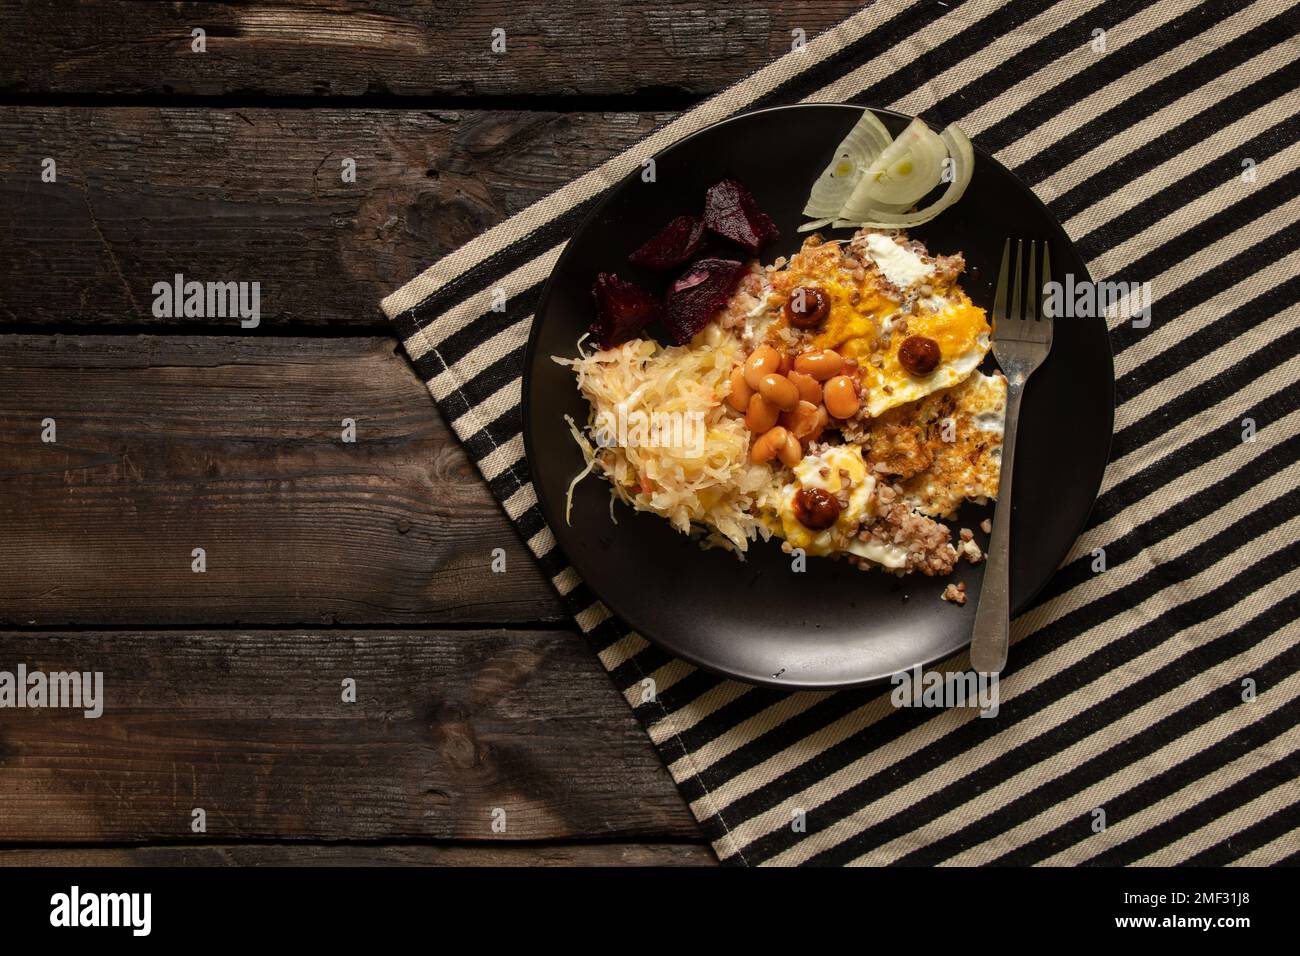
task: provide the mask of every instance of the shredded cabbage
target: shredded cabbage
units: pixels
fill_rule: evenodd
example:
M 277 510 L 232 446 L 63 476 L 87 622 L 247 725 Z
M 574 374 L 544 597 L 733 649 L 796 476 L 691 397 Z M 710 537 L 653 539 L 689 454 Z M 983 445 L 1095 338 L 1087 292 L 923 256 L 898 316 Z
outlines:
M 567 522 L 575 486 L 586 475 L 597 469 L 611 482 L 612 495 L 637 510 L 664 516 L 681 533 L 704 533 L 706 541 L 743 554 L 752 539 L 771 534 L 756 516 L 756 501 L 774 477 L 770 465 L 754 465 L 749 458 L 749 433 L 742 420 L 724 401 L 730 389 L 730 373 L 742 357 L 739 339 L 713 322 L 691 345 L 665 348 L 650 340 L 635 339 L 613 349 L 585 352 L 580 341 L 578 358 L 552 357 L 575 371 L 577 386 L 592 407 L 587 429 L 594 442 L 570 421 L 571 430 L 587 464 L 570 485 L 566 513 Z M 637 432 L 638 412 L 642 420 L 664 423 L 667 430 Z

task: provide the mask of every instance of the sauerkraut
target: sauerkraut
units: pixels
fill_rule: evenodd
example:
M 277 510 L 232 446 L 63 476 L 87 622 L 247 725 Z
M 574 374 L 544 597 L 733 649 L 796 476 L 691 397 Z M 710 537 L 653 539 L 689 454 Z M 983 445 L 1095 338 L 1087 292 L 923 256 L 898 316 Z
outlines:
M 566 521 L 575 484 L 594 470 L 609 479 L 613 496 L 637 510 L 661 515 L 683 534 L 703 533 L 704 543 L 743 553 L 755 537 L 769 538 L 770 532 L 756 516 L 756 501 L 773 479 L 772 467 L 750 462 L 748 429 L 725 403 L 731 371 L 743 356 L 738 338 L 712 323 L 689 346 L 663 347 L 651 340 L 635 339 L 611 349 L 586 353 L 580 340 L 578 359 L 552 358 L 575 371 L 578 387 L 592 409 L 584 432 L 569 422 L 587 464 L 570 485 Z

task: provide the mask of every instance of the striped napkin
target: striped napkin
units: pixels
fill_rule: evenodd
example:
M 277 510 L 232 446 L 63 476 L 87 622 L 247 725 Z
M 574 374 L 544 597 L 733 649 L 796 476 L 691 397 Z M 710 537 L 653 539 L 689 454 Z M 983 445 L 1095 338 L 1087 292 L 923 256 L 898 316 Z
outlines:
M 449 255 L 382 302 L 418 372 L 650 735 L 722 861 L 729 864 L 1264 864 L 1300 861 L 1300 731 L 1300 542 L 1300 358 L 1300 169 L 1298 12 L 1287 3 L 986 0 L 964 3 L 880 0 L 651 134 L 646 139 Z M 938 126 L 954 121 L 1034 189 L 1064 225 L 1097 280 L 1152 283 L 1152 322 L 1110 320 L 1118 402 L 1112 458 L 1091 523 L 1035 605 L 1015 621 L 999 716 L 981 720 L 974 709 L 895 709 L 885 691 L 780 693 L 714 677 L 658 650 L 611 616 L 566 563 L 538 510 L 521 439 L 520 384 L 524 348 L 539 293 L 567 238 L 606 191 L 652 154 L 717 120 L 752 108 L 801 101 L 849 102 L 920 114 Z M 968 668 L 964 652 L 937 666 L 942 672 Z M 644 677 L 653 677 L 659 694 L 642 702 Z M 497 289 L 508 296 L 505 313 L 490 309 Z

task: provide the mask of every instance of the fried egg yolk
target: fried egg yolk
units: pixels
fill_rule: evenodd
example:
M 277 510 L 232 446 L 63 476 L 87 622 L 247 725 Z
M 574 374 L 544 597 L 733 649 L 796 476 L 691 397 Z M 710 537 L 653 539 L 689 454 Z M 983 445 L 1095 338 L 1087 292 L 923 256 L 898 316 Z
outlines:
M 991 346 L 991 330 L 985 312 L 970 301 L 949 271 L 939 270 L 935 259 L 920 254 L 887 234 L 871 233 L 858 247 L 858 259 L 839 243 L 808 244 L 791 258 L 787 268 L 772 275 L 771 305 L 781 309 L 799 286 L 816 286 L 831 299 L 827 317 L 812 338 L 811 348 L 832 350 L 859 363 L 867 415 L 873 418 L 888 410 L 960 383 L 980 365 Z M 910 336 L 922 336 L 937 344 L 939 356 L 935 368 L 922 376 L 909 371 L 899 360 L 899 349 Z
M 956 287 L 915 302 L 911 311 L 894 313 L 883 320 L 889 334 L 887 346 L 872 358 L 863 370 L 863 383 L 867 391 L 866 410 L 874 418 L 894 407 L 920 399 L 936 391 L 957 385 L 969 376 L 982 362 L 991 345 L 991 331 L 984 311 L 971 303 L 962 291 Z M 938 344 L 939 362 L 930 374 L 918 375 L 905 368 L 899 358 L 899 349 L 910 336 L 922 336 Z
M 876 481 L 857 446 L 845 445 L 824 447 L 818 454 L 809 454 L 793 467 L 794 480 L 782 486 L 775 495 L 778 527 L 772 529 L 794 547 L 803 549 L 808 555 L 824 555 L 846 550 L 860 523 L 874 516 L 876 508 Z M 819 489 L 844 502 L 833 526 L 822 530 L 809 529 L 796 516 L 795 498 L 804 489 Z
M 863 264 L 846 254 L 841 244 L 825 243 L 805 248 L 793 256 L 787 268 L 775 274 L 771 280 L 775 303 L 782 309 L 795 289 L 804 286 L 814 286 L 826 293 L 830 300 L 829 312 L 812 345 L 819 349 L 833 349 L 845 357 L 865 361 L 879 346 L 879 316 L 896 310 L 902 300 L 870 271 L 863 276 Z

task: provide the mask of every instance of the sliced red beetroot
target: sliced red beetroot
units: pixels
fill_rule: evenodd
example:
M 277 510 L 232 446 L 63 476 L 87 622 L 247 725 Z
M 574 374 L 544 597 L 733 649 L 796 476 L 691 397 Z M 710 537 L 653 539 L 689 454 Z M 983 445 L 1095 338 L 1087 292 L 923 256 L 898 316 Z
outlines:
M 619 345 L 634 337 L 659 314 L 660 306 L 654 295 L 636 284 L 621 279 L 616 274 L 600 273 L 593 286 L 592 293 L 596 303 L 597 315 L 589 330 L 598 347 L 605 349 Z
M 699 259 L 711 258 L 734 259 L 744 259 L 747 255 L 746 251 L 734 242 L 728 240 L 706 228 L 703 237 L 696 254 Z
M 725 179 L 711 186 L 706 193 L 704 223 L 707 228 L 721 236 L 736 243 L 752 255 L 757 255 L 764 244 L 778 236 L 779 232 L 772 220 L 760 209 L 751 194 L 737 180 Z
M 664 321 L 677 345 L 683 345 L 690 341 L 728 301 L 748 269 L 743 263 L 733 260 L 711 258 L 697 261 L 672 285 L 666 297 Z
M 658 271 L 666 271 L 686 263 L 697 252 L 704 234 L 704 224 L 698 217 L 685 215 L 675 219 L 629 256 L 629 261 L 636 265 Z

